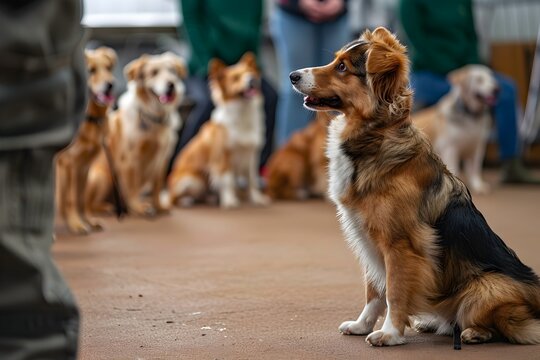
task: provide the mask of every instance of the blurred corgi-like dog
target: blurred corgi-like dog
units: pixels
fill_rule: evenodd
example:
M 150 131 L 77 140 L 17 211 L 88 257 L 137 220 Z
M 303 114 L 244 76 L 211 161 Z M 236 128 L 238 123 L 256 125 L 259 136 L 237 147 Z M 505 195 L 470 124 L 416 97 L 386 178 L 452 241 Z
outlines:
M 239 179 L 247 184 L 247 195 L 252 203 L 258 205 L 266 205 L 270 200 L 259 191 L 258 182 L 259 156 L 264 142 L 264 133 L 263 100 L 260 88 L 261 82 L 261 75 L 256 63 L 256 57 L 248 51 L 236 64 L 228 66 L 219 59 L 213 59 L 209 65 L 209 83 L 212 99 L 215 105 L 210 119 L 180 153 L 175 160 L 172 171 L 168 179 L 169 194 L 173 203 L 187 207 L 197 201 L 205 200 L 210 192 L 216 191 L 222 208 L 233 208 L 239 206 Z
M 513 343 L 540 344 L 540 280 L 531 268 L 523 264 L 517 256 L 489 226 L 486 220 L 475 206 L 465 185 L 446 168 L 423 133 L 413 125 L 410 117 L 412 93 L 409 87 L 409 63 L 404 46 L 385 28 L 377 28 L 372 32 L 368 30 L 357 40 L 345 45 L 328 65 L 294 71 L 289 75 L 294 88 L 304 95 L 305 106 L 316 111 L 338 111 L 343 114 L 330 121 L 327 151 L 329 162 L 329 194 L 337 209 L 344 234 L 351 248 L 364 266 L 366 305 L 356 320 L 343 322 L 339 328 L 343 334 L 367 335 L 366 342 L 374 346 L 388 346 L 406 343 L 404 332 L 414 316 L 418 330 L 435 330 L 441 333 L 451 333 L 454 322 L 462 329 L 461 340 L 468 344 L 488 342 L 501 336 Z M 381 330 L 373 330 L 377 319 L 386 314 Z
M 111 114 L 108 125 L 107 147 L 110 153 L 112 165 L 117 176 L 119 188 L 129 214 L 139 216 L 151 216 L 168 210 L 168 205 L 160 200 L 160 192 L 164 189 L 167 167 L 176 144 L 178 128 L 182 125 L 178 109 L 184 95 L 185 89 L 183 80 L 188 73 L 183 59 L 170 52 L 158 55 L 143 55 L 125 66 L 124 73 L 128 83 L 128 90 L 120 97 L 118 110 Z M 106 203 L 111 193 L 112 185 L 106 158 L 103 154 L 96 162 L 89 173 L 89 188 L 86 195 L 93 212 L 109 211 L 110 206 Z M 150 194 L 149 202 L 143 197 L 146 192 Z
M 318 112 L 310 124 L 305 128 L 294 133 L 286 144 L 270 158 L 267 168 L 267 183 L 266 192 L 273 199 L 302 200 L 311 197 L 325 197 L 327 193 L 327 158 L 325 154 L 327 133 L 327 129 L 332 115 L 326 112 Z
M 113 70 L 117 62 L 117 55 L 113 49 L 106 47 L 101 47 L 94 50 L 86 50 L 85 55 L 88 73 L 88 90 L 89 96 L 85 119 L 81 124 L 77 134 L 71 144 L 57 155 L 56 164 L 57 203 L 59 212 L 71 232 L 78 234 L 87 234 L 93 230 L 102 230 L 101 225 L 89 217 L 85 210 L 84 195 L 86 189 L 88 172 L 91 165 L 98 155 L 101 149 L 105 125 L 110 108 L 114 100 L 112 92 L 115 80 Z
M 474 193 L 484 194 L 490 191 L 490 185 L 482 179 L 482 166 L 488 139 L 492 124 L 492 111 L 497 102 L 499 90 L 499 86 L 492 72 L 488 67 L 481 65 L 469 65 L 449 73 L 448 77 L 451 85 L 451 91 L 442 98 L 436 105 L 413 114 L 413 121 L 416 126 L 424 131 L 431 141 L 435 150 L 439 155 L 450 171 L 456 175 L 463 173 L 465 180 Z M 463 172 L 459 171 L 461 162 L 463 163 Z

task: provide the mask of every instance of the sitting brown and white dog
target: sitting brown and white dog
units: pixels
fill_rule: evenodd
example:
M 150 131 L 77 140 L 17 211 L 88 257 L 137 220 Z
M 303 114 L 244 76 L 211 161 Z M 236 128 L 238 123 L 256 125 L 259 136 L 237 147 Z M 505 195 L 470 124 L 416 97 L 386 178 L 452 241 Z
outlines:
M 267 185 L 266 192 L 273 199 L 301 200 L 311 197 L 325 197 L 327 193 L 327 159 L 325 154 L 328 125 L 332 116 L 329 112 L 318 112 L 312 122 L 305 128 L 295 132 L 284 146 L 273 154 L 268 163 L 267 170 Z
M 461 339 L 466 343 L 482 343 L 500 335 L 514 343 L 540 344 L 540 280 L 491 229 L 482 215 L 476 208 L 465 185 L 449 171 L 436 154 L 424 134 L 413 125 L 410 117 L 412 93 L 409 87 L 409 63 L 405 49 L 392 34 L 382 27 L 373 31 L 369 31 L 337 52 L 334 60 L 326 66 L 302 69 L 291 73 L 290 77 L 295 89 L 304 94 L 305 106 L 318 111 L 332 110 L 342 112 L 330 123 L 327 153 L 329 157 L 329 193 L 336 205 L 342 227 L 350 246 L 362 263 L 365 273 L 366 305 L 357 320 L 343 322 L 339 328 L 343 334 L 368 335 L 365 341 L 374 346 L 405 344 L 404 331 L 412 316 L 420 316 L 419 330 L 435 326 L 441 332 L 448 332 L 454 322 L 462 328 Z M 382 329 L 374 331 L 374 324 L 386 312 Z
M 435 150 L 440 156 L 450 171 L 456 175 L 460 175 L 460 162 L 463 162 L 465 179 L 473 192 L 482 194 L 488 192 L 491 186 L 482 179 L 482 167 L 487 143 L 492 124 L 492 109 L 496 105 L 499 89 L 498 84 L 492 72 L 488 67 L 481 65 L 469 65 L 452 72 L 447 76 L 452 86 L 449 93 L 442 98 L 436 105 L 413 114 L 413 121 L 415 125 L 426 133 L 431 141 Z
M 111 114 L 108 124 L 107 145 L 115 171 L 118 177 L 119 187 L 127 208 L 128 213 L 140 216 L 152 216 L 157 213 L 167 211 L 167 204 L 162 204 L 160 194 L 165 184 L 166 170 L 177 140 L 177 132 L 182 123 L 177 109 L 186 90 L 182 79 L 187 75 L 184 60 L 169 51 L 160 55 L 144 55 L 126 65 L 124 73 L 128 83 L 128 91 L 119 98 L 119 109 Z M 89 177 L 89 188 L 86 195 L 93 211 L 101 211 L 108 208 L 103 205 L 110 193 L 112 185 L 106 158 L 101 156 L 91 170 Z M 143 200 L 144 190 L 150 190 L 151 202 Z
M 101 47 L 95 50 L 86 50 L 85 52 L 88 74 L 89 99 L 86 112 L 86 117 L 72 143 L 57 155 L 56 162 L 56 182 L 57 204 L 59 212 L 71 232 L 78 234 L 86 234 L 93 230 L 101 230 L 102 228 L 100 224 L 90 219 L 85 210 L 84 195 L 86 188 L 89 168 L 100 152 L 104 133 L 104 129 L 110 107 L 114 100 L 112 93 L 113 86 L 115 81 L 113 73 L 113 69 L 117 61 L 117 56 L 113 48 Z
M 263 100 L 260 88 L 260 72 L 257 66 L 255 56 L 248 51 L 236 64 L 228 66 L 220 60 L 214 58 L 209 65 L 209 83 L 212 99 L 216 107 L 213 111 L 210 119 L 180 153 L 175 160 L 173 169 L 168 179 L 168 188 L 172 202 L 178 205 L 188 206 L 199 200 L 204 200 L 212 189 L 217 191 L 221 208 L 233 208 L 239 206 L 238 181 L 242 179 L 247 181 L 247 191 L 249 199 L 254 205 L 266 205 L 270 200 L 258 189 L 258 173 L 260 152 L 264 142 L 264 133 Z

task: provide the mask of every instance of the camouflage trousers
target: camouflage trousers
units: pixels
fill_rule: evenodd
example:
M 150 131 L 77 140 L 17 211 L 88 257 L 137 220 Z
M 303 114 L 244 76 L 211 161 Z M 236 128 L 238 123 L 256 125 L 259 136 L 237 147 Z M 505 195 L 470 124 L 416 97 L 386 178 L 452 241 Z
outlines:
M 54 177 L 53 164 L 54 150 L 44 149 L 31 149 L 12 151 L 0 151 L 0 360 L 29 359 L 76 359 L 79 328 L 79 312 L 73 296 L 52 260 L 51 251 L 53 236 L 54 214 Z

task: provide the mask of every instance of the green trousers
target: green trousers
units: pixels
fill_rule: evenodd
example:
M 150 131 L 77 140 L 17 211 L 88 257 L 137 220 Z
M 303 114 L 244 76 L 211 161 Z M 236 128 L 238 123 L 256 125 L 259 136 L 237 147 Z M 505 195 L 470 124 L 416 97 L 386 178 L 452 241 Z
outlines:
M 37 359 L 76 359 L 79 328 L 79 312 L 73 296 L 52 260 L 51 251 L 53 236 L 54 210 L 54 177 L 53 164 L 54 150 L 44 149 L 0 151 L 0 360 Z

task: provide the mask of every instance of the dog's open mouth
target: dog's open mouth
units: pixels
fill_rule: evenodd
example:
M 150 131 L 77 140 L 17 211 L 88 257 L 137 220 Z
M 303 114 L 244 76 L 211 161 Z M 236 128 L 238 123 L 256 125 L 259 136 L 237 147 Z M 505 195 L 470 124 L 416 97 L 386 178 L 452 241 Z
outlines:
M 176 98 L 176 92 L 174 88 L 170 88 L 163 94 L 159 95 L 155 93 L 154 94 L 158 99 L 161 104 L 166 105 L 174 102 Z
M 259 94 L 259 89 L 255 87 L 250 87 L 243 91 L 242 96 L 247 99 L 249 99 Z
M 108 91 L 107 92 L 93 93 L 92 91 L 92 96 L 97 103 L 101 105 L 109 105 L 113 103 L 115 99 L 115 98 L 112 93 L 113 92 Z
M 498 101 L 498 97 L 495 95 L 488 95 L 476 94 L 477 99 L 483 103 L 490 107 L 492 107 L 496 105 Z
M 305 96 L 304 99 L 304 104 L 306 107 L 313 108 L 323 108 L 327 107 L 332 108 L 339 108 L 341 104 L 341 100 L 338 96 L 334 96 L 325 98 L 319 98 L 311 96 Z

